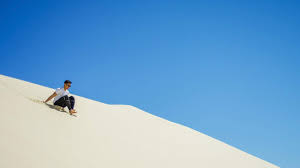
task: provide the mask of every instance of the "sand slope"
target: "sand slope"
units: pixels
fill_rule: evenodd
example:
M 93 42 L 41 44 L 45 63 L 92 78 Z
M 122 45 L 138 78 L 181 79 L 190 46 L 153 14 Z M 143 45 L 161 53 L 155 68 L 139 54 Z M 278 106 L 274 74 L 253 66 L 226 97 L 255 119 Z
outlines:
M 0 75 L 0 131 L 1 135 L 0 142 L 0 167 L 3 168 L 181 168 L 185 167 L 190 168 L 273 168 L 278 167 L 203 134 L 187 127 L 180 125 L 152 115 L 134 107 L 125 105 L 109 105 L 74 95 L 78 112 L 77 117 L 71 116 L 67 113 L 53 109 L 51 105 L 47 105 L 40 102 L 45 99 L 54 92 L 54 89 L 49 88 L 12 78 L 6 76 Z

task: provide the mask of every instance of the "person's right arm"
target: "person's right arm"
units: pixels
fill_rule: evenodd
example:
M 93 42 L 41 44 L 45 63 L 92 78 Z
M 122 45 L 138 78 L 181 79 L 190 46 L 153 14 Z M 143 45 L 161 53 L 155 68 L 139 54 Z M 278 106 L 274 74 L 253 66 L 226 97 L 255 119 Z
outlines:
M 50 95 L 46 101 L 43 102 L 46 103 L 57 95 L 57 93 L 55 91 L 51 96 Z

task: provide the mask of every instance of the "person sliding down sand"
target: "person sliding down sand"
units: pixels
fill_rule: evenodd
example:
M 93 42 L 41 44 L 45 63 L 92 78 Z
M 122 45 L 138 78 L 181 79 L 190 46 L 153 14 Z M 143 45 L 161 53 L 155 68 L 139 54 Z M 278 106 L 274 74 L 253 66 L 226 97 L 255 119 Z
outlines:
M 44 103 L 46 103 L 54 97 L 55 97 L 53 102 L 55 106 L 56 105 L 63 107 L 63 108 L 67 106 L 71 115 L 77 112 L 74 110 L 75 100 L 73 96 L 68 97 L 69 92 L 68 89 L 69 87 L 70 89 L 71 85 L 72 82 L 68 80 L 67 79 L 64 83 L 64 87 L 61 88 L 57 88 L 55 92 L 50 96 L 49 97 Z

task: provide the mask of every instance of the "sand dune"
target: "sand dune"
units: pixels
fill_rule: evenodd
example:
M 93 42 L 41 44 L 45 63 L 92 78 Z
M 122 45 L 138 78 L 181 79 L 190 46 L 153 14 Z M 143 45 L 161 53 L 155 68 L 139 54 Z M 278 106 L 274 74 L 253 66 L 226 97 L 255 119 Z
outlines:
M 184 168 L 266 168 L 278 168 L 276 166 L 228 145 L 222 142 L 187 127 L 177 124 L 155 116 L 134 107 L 126 105 L 110 105 L 73 95 L 76 100 L 77 117 L 68 114 L 53 107 L 52 102 L 47 105 L 41 102 L 54 92 L 54 89 L 49 88 L 24 81 L 0 75 L 0 109 L 1 113 L 0 122 L 0 168 L 7 168 Z

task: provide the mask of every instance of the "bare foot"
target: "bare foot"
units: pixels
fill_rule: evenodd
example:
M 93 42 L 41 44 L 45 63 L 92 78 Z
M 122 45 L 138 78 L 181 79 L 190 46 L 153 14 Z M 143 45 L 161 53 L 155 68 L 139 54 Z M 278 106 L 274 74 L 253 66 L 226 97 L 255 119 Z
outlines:
M 69 112 L 71 116 L 73 113 L 78 113 L 73 109 L 72 108 Z

